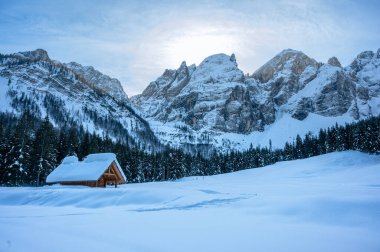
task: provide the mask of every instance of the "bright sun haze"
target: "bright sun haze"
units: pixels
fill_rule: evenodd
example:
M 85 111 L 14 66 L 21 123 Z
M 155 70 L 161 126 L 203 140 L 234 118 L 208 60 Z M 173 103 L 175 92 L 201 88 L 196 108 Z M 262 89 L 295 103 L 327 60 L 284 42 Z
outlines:
M 170 65 L 174 65 L 179 63 L 181 59 L 189 62 L 187 63 L 197 63 L 206 56 L 212 54 L 216 54 L 221 52 L 228 53 L 233 52 L 233 47 L 236 42 L 235 38 L 229 34 L 218 33 L 219 27 L 190 27 L 183 35 L 173 39 L 172 41 L 168 41 L 167 49 L 168 57 L 170 61 Z

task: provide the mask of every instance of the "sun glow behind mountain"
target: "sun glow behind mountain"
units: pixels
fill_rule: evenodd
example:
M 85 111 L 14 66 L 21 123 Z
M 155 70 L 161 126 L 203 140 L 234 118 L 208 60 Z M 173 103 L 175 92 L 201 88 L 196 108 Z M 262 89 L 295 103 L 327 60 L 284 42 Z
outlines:
M 216 54 L 221 52 L 231 54 L 235 50 L 238 43 L 238 38 L 229 33 L 220 33 L 221 27 L 211 26 L 199 26 L 197 27 L 192 27 L 181 35 L 167 42 L 165 49 L 167 53 L 168 60 L 169 65 L 173 65 L 177 66 L 182 60 L 186 60 L 188 64 L 196 63 L 198 64 L 207 56 L 211 54 Z
M 141 76 L 144 74 L 150 74 L 154 72 L 162 74 L 165 69 L 177 69 L 183 60 L 189 65 L 194 64 L 198 65 L 208 56 L 214 54 L 223 53 L 227 54 L 238 53 L 244 50 L 242 47 L 248 45 L 243 42 L 250 31 L 242 35 L 243 27 L 234 21 L 210 20 L 206 18 L 200 18 L 197 20 L 180 20 L 177 22 L 162 22 L 157 24 L 151 29 L 142 35 L 130 48 L 133 53 L 133 57 L 134 64 L 130 67 L 137 76 Z M 157 77 L 157 74 L 151 76 L 150 81 Z M 146 73 L 146 68 L 150 69 L 149 73 Z M 254 49 L 254 43 L 249 44 Z M 145 62 L 150 62 L 149 66 Z

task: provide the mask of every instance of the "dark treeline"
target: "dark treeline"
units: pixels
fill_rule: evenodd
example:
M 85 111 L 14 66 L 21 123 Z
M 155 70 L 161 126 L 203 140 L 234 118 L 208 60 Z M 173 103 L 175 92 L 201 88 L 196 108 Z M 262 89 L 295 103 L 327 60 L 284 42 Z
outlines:
M 248 168 L 260 167 L 280 161 L 300 159 L 336 151 L 351 150 L 358 150 L 370 153 L 380 153 L 380 117 L 374 117 L 344 126 L 337 125 L 326 130 L 320 130 L 318 135 L 308 134 L 302 138 L 298 135 L 293 143 L 286 143 L 284 149 L 272 149 L 271 144 L 267 147 L 255 147 L 243 152 L 231 152 L 227 154 L 214 153 L 208 158 L 199 155 L 192 156 L 180 150 L 168 148 L 161 152 L 152 154 L 130 147 L 126 144 L 118 143 L 107 137 L 101 137 L 95 134 L 90 134 L 82 128 L 65 127 L 55 128 L 47 118 L 40 120 L 27 113 L 18 118 L 10 114 L 0 113 L 0 184 L 6 186 L 17 186 L 28 185 L 37 186 L 44 185 L 46 177 L 61 161 L 66 155 L 77 155 L 80 160 L 90 153 L 103 152 L 115 152 L 129 182 L 139 182 L 172 180 L 187 176 L 198 176 L 219 174 L 236 171 Z

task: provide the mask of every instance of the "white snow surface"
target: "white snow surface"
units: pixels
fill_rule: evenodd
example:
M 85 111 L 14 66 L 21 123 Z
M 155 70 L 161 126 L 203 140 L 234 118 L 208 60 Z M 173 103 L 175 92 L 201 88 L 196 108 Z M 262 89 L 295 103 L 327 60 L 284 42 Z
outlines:
M 64 159 L 61 164 L 52 171 L 47 177 L 46 181 L 47 183 L 79 181 L 94 181 L 98 180 L 109 166 L 115 161 L 116 165 L 124 179 L 126 182 L 126 177 L 121 168 L 118 162 L 114 153 L 98 153 L 88 155 L 83 161 L 79 161 L 75 156 L 69 156 Z
M 98 188 L 54 186 L 48 186 L 41 188 L 0 188 L 0 251 L 71 251 L 160 251 L 165 252 L 200 251 L 279 252 L 283 251 L 334 252 L 342 251 L 347 252 L 359 251 L 374 252 L 380 250 L 380 156 L 370 155 L 352 151 L 329 154 L 302 160 L 282 162 L 270 166 L 227 174 L 207 177 L 191 177 L 172 182 L 160 182 L 124 185 L 119 188 Z

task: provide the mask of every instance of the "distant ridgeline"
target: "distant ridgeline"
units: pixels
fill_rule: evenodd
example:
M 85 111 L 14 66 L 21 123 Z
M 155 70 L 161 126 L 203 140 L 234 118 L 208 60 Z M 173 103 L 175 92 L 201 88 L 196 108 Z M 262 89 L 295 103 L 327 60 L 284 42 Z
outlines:
M 297 136 L 294 142 L 286 143 L 283 149 L 262 148 L 258 147 L 242 152 L 231 152 L 227 154 L 215 153 L 208 158 L 199 155 L 191 156 L 180 150 L 168 148 L 159 153 L 149 154 L 125 143 L 118 143 L 105 136 L 101 137 L 95 134 L 90 134 L 81 127 L 77 128 L 67 127 L 54 128 L 48 118 L 41 120 L 27 113 L 19 117 L 10 114 L 0 113 L 0 184 L 4 186 L 17 186 L 28 185 L 39 186 L 44 184 L 46 177 L 62 160 L 65 156 L 76 154 L 80 160 L 91 153 L 106 152 L 115 152 L 129 183 L 130 182 L 140 182 L 172 180 L 186 176 L 207 175 L 212 175 L 268 165 L 280 161 L 300 159 L 336 151 L 351 150 L 358 150 L 370 153 L 380 153 L 380 117 L 374 117 L 343 126 L 335 126 L 326 130 L 320 130 L 318 135 L 309 134 L 303 137 Z

